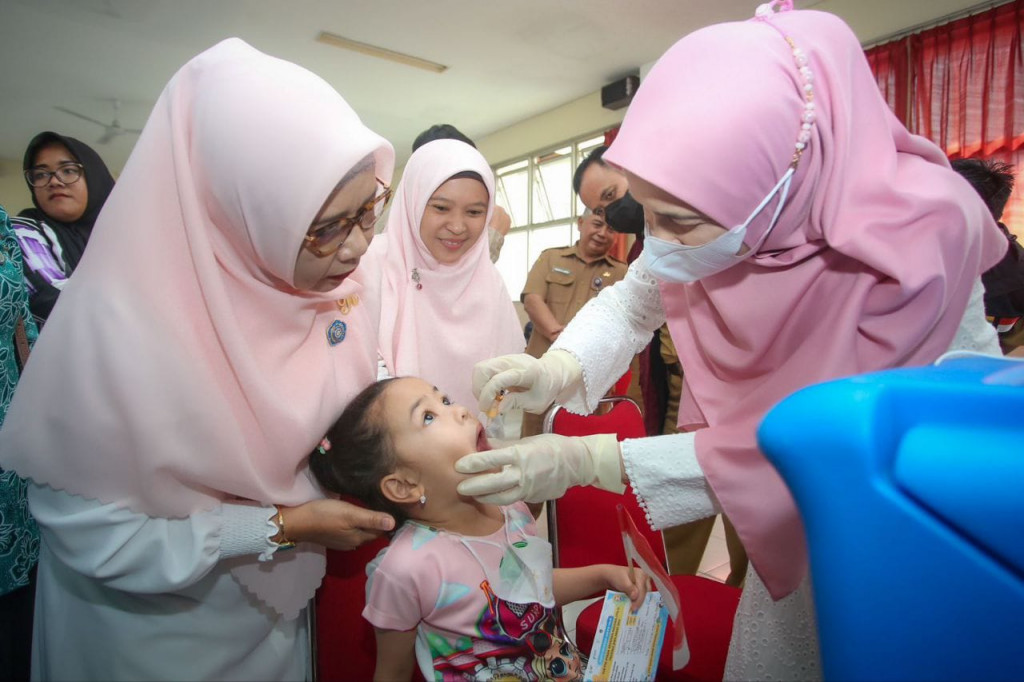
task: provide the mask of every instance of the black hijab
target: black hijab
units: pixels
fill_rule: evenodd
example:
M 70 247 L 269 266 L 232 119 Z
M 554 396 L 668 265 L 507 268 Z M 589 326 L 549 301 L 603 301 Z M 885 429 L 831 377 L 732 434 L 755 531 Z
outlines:
M 40 149 L 48 144 L 57 143 L 64 145 L 75 159 L 83 166 L 88 192 L 86 209 L 78 220 L 68 223 L 57 221 L 41 209 L 31 186 L 33 202 L 36 208 L 23 210 L 19 215 L 39 221 L 44 221 L 54 229 L 60 243 L 69 270 L 73 270 L 81 258 L 99 212 L 113 188 L 115 182 L 109 170 L 98 154 L 89 146 L 74 138 L 47 131 L 35 136 L 28 145 L 23 161 L 23 170 L 27 171 L 34 165 L 36 156 Z

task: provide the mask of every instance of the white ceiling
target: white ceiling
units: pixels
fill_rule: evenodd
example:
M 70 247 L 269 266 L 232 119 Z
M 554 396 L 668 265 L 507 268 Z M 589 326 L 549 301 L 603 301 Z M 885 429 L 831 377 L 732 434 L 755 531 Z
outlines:
M 586 95 L 656 59 L 679 37 L 708 23 L 748 18 L 758 3 L 751 0 L 371 0 L 0 0 L 0 158 L 19 163 L 28 141 L 39 131 L 50 129 L 96 144 L 104 128 L 54 109 L 58 105 L 106 122 L 114 117 L 113 99 L 121 100 L 120 121 L 125 128 L 141 128 L 167 79 L 188 59 L 227 36 L 239 36 L 267 53 L 299 63 L 322 76 L 341 92 L 369 126 L 393 142 L 403 164 L 415 134 L 433 123 L 450 122 L 476 139 Z M 797 0 L 798 7 L 830 10 L 848 20 L 864 44 L 979 4 L 978 0 Z M 448 65 L 448 71 L 438 74 L 324 45 L 313 40 L 321 30 Z M 136 136 L 124 135 L 96 148 L 116 173 L 123 166 Z

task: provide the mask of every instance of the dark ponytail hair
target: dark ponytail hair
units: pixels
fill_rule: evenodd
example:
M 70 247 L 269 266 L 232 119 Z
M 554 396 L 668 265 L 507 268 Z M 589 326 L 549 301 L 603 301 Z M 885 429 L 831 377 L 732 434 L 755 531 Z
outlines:
M 397 528 L 409 517 L 403 508 L 385 497 L 380 488 L 380 480 L 397 469 L 399 462 L 386 428 L 382 412 L 381 399 L 394 377 L 374 383 L 360 392 L 345 409 L 325 435 L 332 445 L 322 453 L 318 447 L 310 455 L 310 468 L 321 487 L 337 494 L 353 497 L 372 510 L 386 512 L 395 518 Z

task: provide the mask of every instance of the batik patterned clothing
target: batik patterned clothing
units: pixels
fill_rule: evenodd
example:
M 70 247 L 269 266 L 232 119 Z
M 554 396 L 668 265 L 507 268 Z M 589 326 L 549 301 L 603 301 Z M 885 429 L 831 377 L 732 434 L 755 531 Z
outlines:
M 29 312 L 20 250 L 10 227 L 7 213 L 0 206 L 0 427 L 2 424 L 20 374 L 14 339 L 17 320 L 24 320 L 29 343 L 33 343 L 36 337 L 36 327 Z M 35 565 L 39 547 L 38 528 L 27 510 L 26 483 L 12 472 L 0 470 L 0 595 L 28 584 L 30 570 Z
M 581 680 L 586 661 L 567 636 L 553 608 L 546 608 L 539 603 L 517 604 L 496 597 L 481 562 L 495 575 L 510 544 L 537 534 L 535 522 L 526 505 L 520 502 L 506 509 L 507 536 L 505 527 L 486 537 L 467 537 L 408 521 L 398 532 L 389 547 L 370 565 L 367 604 L 362 615 L 377 628 L 407 631 L 417 627 L 416 657 L 424 678 L 436 680 Z

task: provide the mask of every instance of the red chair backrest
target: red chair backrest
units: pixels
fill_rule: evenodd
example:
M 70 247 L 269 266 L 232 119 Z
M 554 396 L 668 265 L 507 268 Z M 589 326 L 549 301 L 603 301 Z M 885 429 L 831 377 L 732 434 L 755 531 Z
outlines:
M 622 504 L 631 515 L 639 531 L 646 537 L 661 561 L 665 565 L 664 541 L 660 532 L 652 530 L 631 489 L 620 496 L 591 487 L 575 487 L 554 503 L 549 503 L 549 536 L 560 566 L 573 567 L 596 563 L 624 564 L 625 560 L 615 505 Z M 700 576 L 671 576 L 680 594 L 682 611 L 691 653 L 690 663 L 680 671 L 671 670 L 671 645 L 675 625 L 669 625 L 657 672 L 657 679 L 672 682 L 709 682 L 722 680 L 740 590 Z M 637 405 L 627 398 L 617 398 L 609 413 L 586 416 L 574 415 L 562 409 L 553 410 L 545 425 L 546 431 L 564 435 L 582 436 L 597 433 L 615 433 L 619 440 L 646 436 L 642 415 Z M 586 652 L 592 647 L 602 603 L 596 602 L 583 611 L 576 622 L 577 644 Z
M 622 545 L 616 506 L 623 505 L 664 565 L 666 561 L 663 539 L 660 532 L 652 530 L 631 489 L 619 495 L 591 487 L 576 487 L 570 489 L 562 498 L 548 503 L 549 537 L 554 549 L 557 566 L 569 568 L 601 563 L 624 564 L 626 560 Z M 626 397 L 612 397 L 600 401 L 613 407 L 603 414 L 583 415 L 574 414 L 559 406 L 554 407 L 545 421 L 545 431 L 565 436 L 580 436 L 612 432 L 620 440 L 645 437 L 646 432 L 642 414 L 636 403 Z
M 366 566 L 389 542 L 389 538 L 383 537 L 351 551 L 327 550 L 326 575 L 315 596 L 314 621 L 315 662 L 314 682 L 346 682 L 350 680 L 373 680 L 376 664 L 376 640 L 373 626 L 361 616 L 366 602 Z M 414 682 L 423 680 L 417 665 L 413 675 Z M 344 498 L 347 502 L 360 505 L 354 498 Z
M 382 538 L 349 552 L 327 550 L 327 572 L 315 598 L 316 648 L 317 682 L 331 682 L 347 680 L 369 680 L 373 678 L 376 662 L 376 644 L 374 629 L 361 615 L 365 604 L 366 566 L 388 542 L 387 538 Z
M 628 394 L 630 385 L 632 378 L 632 370 L 627 370 L 614 385 L 611 392 L 613 396 L 620 396 Z

